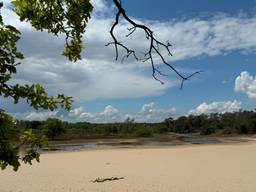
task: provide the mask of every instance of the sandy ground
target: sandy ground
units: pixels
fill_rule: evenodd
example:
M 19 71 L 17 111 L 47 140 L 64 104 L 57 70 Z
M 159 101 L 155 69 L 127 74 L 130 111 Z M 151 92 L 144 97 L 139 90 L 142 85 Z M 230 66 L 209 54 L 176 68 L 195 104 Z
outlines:
M 15 173 L 10 169 L 4 171 L 0 171 L 0 192 L 95 192 L 188 192 L 256 192 L 256 141 L 244 144 L 212 145 L 182 146 L 169 148 L 151 149 L 123 149 L 76 152 L 51 153 L 42 155 L 40 164 L 36 163 L 32 166 L 25 165 L 21 167 L 19 171 Z M 96 183 L 90 182 L 98 177 L 124 177 L 124 179 L 116 181 L 110 181 L 102 183 Z

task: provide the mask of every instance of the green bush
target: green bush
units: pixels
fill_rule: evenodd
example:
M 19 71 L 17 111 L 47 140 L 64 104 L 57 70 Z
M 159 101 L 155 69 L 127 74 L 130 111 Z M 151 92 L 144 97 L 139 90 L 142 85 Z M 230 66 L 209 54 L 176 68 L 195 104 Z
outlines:
M 147 127 L 143 127 L 145 126 L 141 127 L 135 127 L 133 132 L 133 136 L 138 137 L 148 137 L 152 136 L 152 132 L 151 128 Z
M 168 132 L 169 130 L 166 124 L 157 124 L 153 126 L 153 132 L 155 133 L 159 133 L 159 134 Z
M 53 140 L 55 137 L 63 133 L 65 133 L 65 129 L 61 120 L 53 118 L 48 118 L 45 122 L 41 127 L 42 132 L 49 138 Z
M 200 134 L 203 135 L 209 135 L 213 133 L 215 133 L 215 129 L 216 129 L 214 126 L 210 125 L 205 125 L 205 126 L 201 128 Z
M 233 130 L 231 128 L 227 127 L 222 130 L 222 134 L 232 134 L 233 132 Z

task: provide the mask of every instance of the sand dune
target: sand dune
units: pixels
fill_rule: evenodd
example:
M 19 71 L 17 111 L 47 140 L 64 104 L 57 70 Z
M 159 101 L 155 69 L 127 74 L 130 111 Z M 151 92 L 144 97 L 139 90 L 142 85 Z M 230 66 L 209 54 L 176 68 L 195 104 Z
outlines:
M 5 192 L 98 192 L 191 192 L 256 192 L 256 142 L 251 142 L 246 144 L 181 146 L 169 148 L 157 149 L 127 149 L 101 150 L 78 152 L 51 153 L 42 155 L 40 164 L 36 163 L 32 166 L 22 166 L 17 173 L 10 170 L 0 171 L 0 191 Z M 110 181 L 102 183 L 96 183 L 90 182 L 98 177 L 124 177 L 124 179 L 115 181 Z

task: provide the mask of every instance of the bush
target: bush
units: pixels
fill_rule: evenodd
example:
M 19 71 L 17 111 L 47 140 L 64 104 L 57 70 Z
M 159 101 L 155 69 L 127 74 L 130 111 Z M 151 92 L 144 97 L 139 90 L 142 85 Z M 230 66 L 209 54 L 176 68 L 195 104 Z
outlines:
M 168 132 L 169 131 L 167 126 L 164 124 L 156 124 L 155 126 L 154 124 L 153 131 L 155 133 L 159 133 L 159 134 Z
M 44 134 L 48 137 L 53 140 L 55 137 L 63 133 L 65 133 L 65 129 L 61 120 L 56 119 L 52 118 L 48 118 L 42 126 L 41 129 Z
M 238 126 L 238 133 L 241 134 L 248 134 L 249 130 L 248 126 L 246 124 L 242 123 L 240 123 L 242 124 Z
M 215 133 L 215 127 L 211 125 L 207 125 L 203 127 L 202 126 L 200 133 L 202 135 L 209 135 L 213 133 Z
M 224 128 L 222 132 L 222 134 L 232 134 L 233 133 L 232 129 L 227 127 L 228 128 Z
M 148 127 L 144 127 L 145 126 L 141 127 L 135 127 L 134 130 L 133 135 L 137 137 L 148 137 L 152 136 L 152 130 Z

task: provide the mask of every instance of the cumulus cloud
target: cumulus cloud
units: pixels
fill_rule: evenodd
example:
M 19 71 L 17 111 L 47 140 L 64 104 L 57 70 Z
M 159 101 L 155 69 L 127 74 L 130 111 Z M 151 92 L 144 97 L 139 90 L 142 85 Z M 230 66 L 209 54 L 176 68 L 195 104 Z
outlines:
M 235 101 L 230 101 L 216 102 L 208 103 L 208 104 L 204 102 L 194 109 L 189 111 L 189 114 L 196 115 L 204 114 L 219 113 L 233 112 L 238 111 L 241 109 L 241 102 L 234 100 Z
M 107 99 L 124 98 L 136 98 L 146 96 L 154 96 L 164 94 L 165 90 L 174 85 L 176 82 L 171 83 L 167 81 L 164 85 L 161 85 L 157 82 L 149 75 L 121 68 L 111 67 L 113 64 L 103 61 L 97 66 L 93 66 L 93 61 L 85 60 L 78 63 L 61 63 L 60 61 L 48 59 L 37 61 L 36 58 L 29 58 L 24 62 L 22 66 L 18 66 L 18 73 L 13 81 L 13 83 L 17 82 L 21 84 L 37 82 L 41 83 L 45 88 L 46 86 L 48 93 L 55 94 L 62 92 L 68 95 L 72 94 L 75 100 L 86 101 L 101 98 Z M 37 62 L 37 65 L 33 64 Z
M 25 113 L 25 118 L 23 118 L 30 121 L 37 120 L 42 121 L 48 118 L 55 117 L 57 113 L 57 111 L 47 111 L 43 112 L 31 112 Z M 17 118 L 17 115 L 16 116 Z
M 152 78 L 148 72 L 151 67 L 148 63 L 143 64 L 132 60 L 128 60 L 124 63 L 114 62 L 114 47 L 106 47 L 105 44 L 111 40 L 109 33 L 110 27 L 114 19 L 112 15 L 106 13 L 114 9 L 103 0 L 94 0 L 95 13 L 89 23 L 84 38 L 84 46 L 85 50 L 82 54 L 85 59 L 74 64 L 67 62 L 66 58 L 60 56 L 63 49 L 64 41 L 62 36 L 57 38 L 45 32 L 37 32 L 26 22 L 21 23 L 16 15 L 12 11 L 5 7 L 2 12 L 5 22 L 16 26 L 22 31 L 22 37 L 18 45 L 25 54 L 26 58 L 18 68 L 18 73 L 14 78 L 13 82 L 26 83 L 39 82 L 43 84 L 52 95 L 61 92 L 74 96 L 74 99 L 82 101 L 97 99 L 134 98 L 159 95 L 163 94 L 171 87 L 177 84 L 175 80 L 171 79 L 165 81 L 165 85 L 161 85 Z M 178 61 L 200 56 L 210 56 L 226 54 L 232 51 L 239 51 L 243 53 L 255 52 L 256 44 L 256 16 L 249 17 L 245 16 L 238 16 L 218 15 L 218 16 L 206 19 L 198 18 L 192 18 L 185 20 L 157 21 L 151 21 L 133 18 L 140 23 L 145 23 L 150 26 L 157 36 L 163 41 L 168 40 L 173 44 L 172 51 L 174 56 L 167 60 L 171 62 Z M 130 46 L 139 52 L 145 52 L 148 44 L 145 40 L 145 35 L 140 32 L 126 40 L 122 39 L 126 33 L 127 23 L 121 22 L 116 34 Z M 247 83 L 243 88 L 250 98 L 254 98 L 253 86 L 247 86 Z M 85 113 L 84 116 L 89 115 Z
M 175 116 L 176 110 L 177 109 L 173 107 L 168 109 L 161 109 L 156 106 L 154 102 L 150 102 L 152 103 L 144 104 L 142 107 L 140 111 L 135 118 L 137 121 L 142 122 L 160 122 L 167 118 Z
M 110 105 L 107 105 L 102 112 L 94 113 L 85 111 L 82 107 L 79 107 L 72 110 L 67 114 L 65 118 L 70 121 L 85 121 L 97 123 L 103 123 L 114 122 L 118 122 L 123 121 L 123 120 L 120 113 L 119 114 L 119 110 Z
M 235 88 L 234 86 L 235 91 L 239 92 L 244 93 L 254 102 L 256 102 L 256 78 L 249 74 L 250 73 L 246 71 L 242 71 L 238 77 L 236 78 L 235 83 Z
M 166 90 L 177 84 L 173 79 L 166 80 L 164 85 L 160 85 L 158 82 L 154 81 L 148 72 L 151 66 L 146 63 L 143 64 L 130 59 L 122 63 L 114 61 L 115 52 L 113 47 L 106 47 L 105 44 L 111 41 L 109 33 L 110 27 L 114 20 L 113 14 L 113 8 L 104 0 L 93 0 L 94 8 L 94 12 L 90 21 L 84 37 L 84 50 L 82 55 L 85 59 L 76 63 L 70 63 L 61 54 L 64 44 L 63 36 L 56 37 L 45 32 L 37 32 L 31 27 L 29 23 L 19 21 L 19 18 L 7 7 L 11 0 L 5 0 L 5 6 L 1 13 L 6 24 L 10 24 L 15 26 L 23 32 L 18 46 L 24 53 L 26 58 L 18 68 L 18 72 L 12 82 L 18 82 L 21 84 L 39 82 L 45 86 L 51 95 L 61 92 L 73 96 L 75 100 L 85 101 L 96 99 L 135 98 L 147 96 L 152 96 L 164 94 Z M 244 54 L 256 51 L 256 16 L 239 16 L 218 15 L 209 19 L 193 18 L 182 20 L 160 21 L 152 21 L 134 18 L 137 22 L 149 25 L 152 29 L 157 37 L 164 41 L 169 40 L 173 45 L 172 49 L 173 57 L 169 57 L 166 61 L 173 62 L 203 56 L 211 56 L 227 54 L 233 51 L 239 51 Z M 87 111 L 81 107 L 73 109 L 70 113 L 66 114 L 59 111 L 55 112 L 32 112 L 16 113 L 16 117 L 31 120 L 42 120 L 49 117 L 55 117 L 75 121 L 108 122 L 123 121 L 126 117 L 131 117 L 140 122 L 157 122 L 175 114 L 176 108 L 162 109 L 158 107 L 153 103 L 149 103 L 142 106 L 139 111 L 131 113 L 124 112 L 110 105 L 106 106 L 102 111 L 94 113 Z M 236 111 L 241 108 L 241 102 L 235 101 L 203 103 L 193 110 L 190 111 L 191 114 L 214 113 L 219 113 Z M 145 52 L 148 44 L 145 40 L 145 35 L 139 32 L 127 39 L 125 39 L 126 30 L 128 26 L 126 22 L 121 22 L 116 32 L 117 36 L 130 47 L 140 52 Z M 256 101 L 256 78 L 244 71 L 236 78 L 235 85 L 235 91 L 247 94 L 251 100 Z M 12 109 L 12 114 L 16 111 Z
M 223 15 L 215 17 L 209 20 L 204 20 L 196 18 L 192 19 L 182 22 L 173 22 L 168 25 L 169 30 L 174 32 L 174 34 L 170 32 L 170 37 L 174 42 L 174 48 L 173 53 L 178 57 L 175 59 L 185 59 L 197 56 L 206 55 L 211 56 L 223 54 L 226 54 L 232 51 L 236 50 L 244 52 L 249 51 L 255 51 L 256 44 L 256 40 L 255 36 L 256 32 L 253 30 L 256 26 L 256 17 L 247 18 L 249 17 L 232 17 Z
M 176 110 L 175 108 L 163 109 L 157 107 L 153 102 L 143 105 L 139 111 L 131 113 L 132 112 L 128 113 L 124 111 L 120 111 L 120 110 L 108 104 L 102 111 L 98 112 L 91 112 L 87 111 L 82 107 L 78 107 L 73 109 L 69 112 L 58 111 L 50 112 L 44 111 L 40 112 L 34 111 L 23 113 L 13 113 L 14 117 L 18 119 L 33 120 L 44 120 L 48 118 L 58 118 L 67 121 L 77 122 L 80 121 L 85 121 L 95 123 L 101 123 L 122 122 L 129 117 L 130 118 L 134 118 L 136 122 L 160 122 L 167 118 L 171 116 L 175 116 Z
M 72 119 L 74 121 L 79 121 L 100 122 L 122 122 L 129 117 L 130 118 L 134 118 L 136 122 L 160 122 L 167 118 L 171 116 L 175 116 L 176 110 L 174 107 L 167 109 L 162 109 L 156 106 L 155 103 L 151 102 L 152 103 L 144 104 L 138 112 L 130 113 L 125 112 L 121 111 L 114 107 L 110 105 L 106 106 L 102 112 L 94 113 L 87 112 L 81 107 L 75 109 L 70 112 L 69 115 Z

